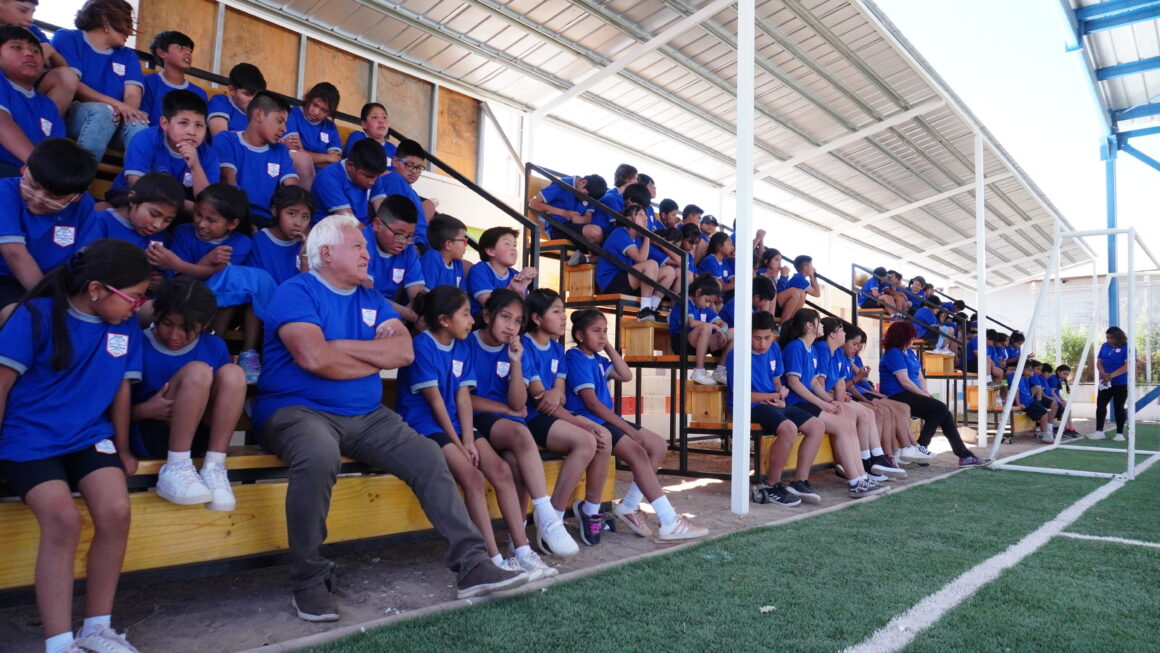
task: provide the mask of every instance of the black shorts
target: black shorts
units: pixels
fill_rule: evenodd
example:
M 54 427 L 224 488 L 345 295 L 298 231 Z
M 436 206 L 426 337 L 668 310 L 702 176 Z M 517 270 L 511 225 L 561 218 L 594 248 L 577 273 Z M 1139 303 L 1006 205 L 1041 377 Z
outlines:
M 548 435 L 552 427 L 559 419 L 552 416 L 544 414 L 540 414 L 525 423 L 531 433 L 536 444 L 541 447 L 546 448 Z
M 597 423 L 604 427 L 610 432 L 612 448 L 614 449 L 616 445 L 620 440 L 622 438 L 628 436 L 623 430 L 616 426 L 606 422 L 601 422 L 597 421 Z
M 473 424 L 476 438 L 485 439 L 490 441 L 492 430 L 496 424 L 502 420 L 506 420 L 522 424 L 524 423 L 517 419 L 492 413 L 475 413 L 473 416 Z
M 790 421 L 799 428 L 815 416 L 793 405 L 788 405 L 783 408 L 765 405 L 751 407 L 752 420 L 762 425 L 764 434 L 774 434 L 778 426 L 785 421 Z
M 609 283 L 600 289 L 602 294 L 633 294 L 637 291 L 632 288 L 629 281 L 628 273 L 622 270 L 620 270 Z
M 924 343 L 925 349 L 932 350 L 936 347 L 939 336 L 939 333 L 929 329 L 923 337 L 916 339 L 916 342 Z
M 787 408 L 795 408 L 803 412 L 811 417 L 818 417 L 822 411 L 819 407 L 807 401 L 803 401 L 795 404 L 787 404 Z
M 1048 409 L 1038 402 L 1034 400 L 1031 404 L 1025 407 L 1025 412 L 1030 419 L 1034 420 L 1038 420 L 1048 413 Z
M 157 420 L 141 420 L 132 423 L 131 428 L 130 444 L 133 454 L 139 458 L 148 459 L 162 459 L 167 457 L 170 431 L 169 423 Z M 191 452 L 192 457 L 203 457 L 209 446 L 210 429 L 205 424 L 199 424 L 192 441 Z
M 120 458 L 116 453 L 105 453 L 97 450 L 97 446 L 107 442 L 109 449 L 113 450 L 111 440 L 102 440 L 101 442 L 74 452 L 40 460 L 26 461 L 0 460 L 0 475 L 5 478 L 10 488 L 23 499 L 33 488 L 45 482 L 58 480 L 66 482 L 72 491 L 76 491 L 81 480 L 94 471 L 108 467 L 123 468 Z
M 683 335 L 679 333 L 670 333 L 670 344 L 674 355 L 679 355 L 682 339 L 683 337 L 687 347 L 687 355 L 695 355 L 696 348 L 687 338 L 687 333 Z M 711 346 L 707 353 L 713 356 L 720 356 L 724 349 L 712 349 Z
M 426 434 L 425 437 L 434 441 L 438 444 L 441 449 L 448 445 L 453 444 L 451 437 L 447 434 L 443 432 L 436 432 L 434 433 Z
M 870 297 L 868 298 L 864 298 L 859 305 L 859 309 L 867 310 L 870 309 L 877 309 L 883 307 L 876 298 Z

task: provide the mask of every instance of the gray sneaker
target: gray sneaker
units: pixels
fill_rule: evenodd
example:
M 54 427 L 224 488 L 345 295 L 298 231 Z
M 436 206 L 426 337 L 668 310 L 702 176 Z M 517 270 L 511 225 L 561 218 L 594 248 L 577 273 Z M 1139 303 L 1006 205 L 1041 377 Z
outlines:
M 472 569 L 457 583 L 457 598 L 464 599 L 522 585 L 529 581 L 526 573 L 519 573 L 503 569 L 493 564 L 488 560 L 483 560 Z
M 302 590 L 298 590 L 293 593 L 292 604 L 296 611 L 299 618 L 312 622 L 326 622 L 337 621 L 339 617 L 337 602 L 325 583 L 320 583 Z
M 851 498 L 862 498 L 885 490 L 885 488 L 872 478 L 868 477 L 863 477 L 855 485 L 848 488 L 848 493 Z
M 101 625 L 84 637 L 75 640 L 72 646 L 77 649 L 91 653 L 139 653 L 139 650 L 131 645 L 123 634 L 118 633 L 110 627 Z
M 578 266 L 587 262 L 587 258 L 583 251 L 579 250 L 575 250 L 569 258 L 566 263 L 567 266 Z

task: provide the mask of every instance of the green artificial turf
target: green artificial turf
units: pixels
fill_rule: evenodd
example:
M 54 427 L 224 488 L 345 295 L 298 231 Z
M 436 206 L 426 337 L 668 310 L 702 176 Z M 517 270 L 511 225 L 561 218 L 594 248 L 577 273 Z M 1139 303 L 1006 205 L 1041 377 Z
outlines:
M 1072 532 L 1093 535 L 1118 537 L 1160 543 L 1160 468 L 1160 462 L 1156 467 L 1150 468 L 1148 472 L 1138 475 L 1136 479 L 1088 511 L 1067 530 Z M 1160 550 L 1153 550 L 1153 565 L 1160 568 Z
M 1127 456 L 1125 451 L 1100 452 L 1080 451 L 1064 449 L 1054 449 L 1013 461 L 1011 465 L 1040 467 L 1121 474 L 1127 473 Z M 1137 454 L 1136 458 L 1137 466 L 1151 456 L 1144 454 Z

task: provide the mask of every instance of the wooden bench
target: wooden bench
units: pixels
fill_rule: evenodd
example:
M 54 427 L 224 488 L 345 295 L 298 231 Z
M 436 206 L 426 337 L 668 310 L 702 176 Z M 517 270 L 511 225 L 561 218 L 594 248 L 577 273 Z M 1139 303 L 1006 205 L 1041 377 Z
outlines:
M 626 357 L 653 357 L 658 351 L 662 355 L 672 355 L 670 339 L 668 333 L 668 322 L 630 320 L 623 323 L 621 327 L 621 343 Z
M 751 422 L 750 429 L 753 446 L 752 454 L 754 462 L 752 480 L 758 482 L 764 480 L 763 466 L 767 457 L 768 447 L 772 445 L 777 436 L 764 435 L 759 424 Z M 726 439 L 733 428 L 733 421 L 694 421 L 689 424 L 690 431 L 703 432 L 720 432 Z M 829 437 L 824 437 L 810 469 L 820 469 L 832 466 L 836 461 L 834 457 Z M 787 459 L 787 463 L 783 474 L 793 473 L 796 469 L 798 450 L 803 439 L 799 436 L 795 441 Z
M 954 372 L 954 367 L 955 357 L 951 356 L 935 354 L 928 351 L 922 351 L 923 374 L 927 377 L 949 375 Z

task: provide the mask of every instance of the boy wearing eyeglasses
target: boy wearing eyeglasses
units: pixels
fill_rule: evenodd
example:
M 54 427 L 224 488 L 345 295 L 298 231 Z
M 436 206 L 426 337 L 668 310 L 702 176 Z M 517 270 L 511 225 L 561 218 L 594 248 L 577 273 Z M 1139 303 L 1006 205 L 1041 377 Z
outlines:
M 31 151 L 19 177 L 0 179 L 0 307 L 13 303 L 42 279 L 43 273 L 65 262 L 75 250 L 83 227 L 92 218 L 94 201 L 87 191 L 96 173 L 97 164 L 93 156 L 73 142 L 62 138 L 51 138 L 42 141 Z
M 383 187 L 383 174 L 387 168 L 387 159 L 384 149 L 374 141 L 364 139 L 353 146 L 346 158 L 325 167 L 317 175 L 310 190 L 315 200 L 314 224 L 331 214 L 349 214 L 358 219 L 364 226 L 369 224 L 383 200 L 388 194 Z
M 418 215 L 411 201 L 403 195 L 388 195 L 380 204 L 364 235 L 368 243 L 374 243 L 374 247 L 369 247 L 368 276 L 375 290 L 381 292 L 408 325 L 415 325 L 419 317 L 410 306 L 415 297 L 426 289 L 422 267 L 416 248 L 412 245 Z M 356 143 L 356 147 L 364 143 L 380 148 L 372 139 L 365 139 Z
M 410 139 L 401 141 L 396 150 L 393 165 L 394 171 L 382 178 L 384 191 L 388 194 L 397 194 L 402 195 L 412 201 L 416 208 L 418 216 L 415 231 L 415 242 L 423 251 L 428 247 L 427 228 L 429 218 L 435 217 L 426 215 L 423 205 L 423 201 L 413 188 L 413 184 L 417 182 L 427 164 L 426 153 L 420 144 Z

